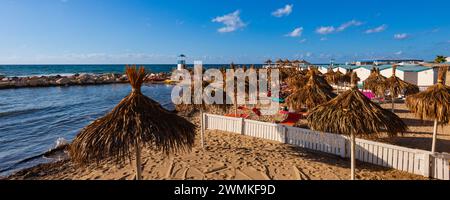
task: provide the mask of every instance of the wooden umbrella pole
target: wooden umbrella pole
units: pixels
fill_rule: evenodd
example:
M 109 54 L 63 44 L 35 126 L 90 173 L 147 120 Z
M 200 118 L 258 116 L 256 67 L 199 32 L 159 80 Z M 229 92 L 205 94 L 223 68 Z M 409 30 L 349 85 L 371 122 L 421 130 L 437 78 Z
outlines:
M 140 180 L 142 179 L 142 175 L 141 160 L 141 151 L 140 146 L 137 139 L 136 138 L 136 143 L 135 147 L 136 151 L 136 180 Z
M 203 109 L 202 107 L 200 111 L 201 121 L 201 145 L 203 149 L 204 147 L 204 116 Z
M 351 137 L 351 150 L 350 148 L 351 152 L 351 180 L 355 180 L 355 169 L 356 165 L 355 154 L 355 136 L 352 132 Z
M 392 112 L 395 113 L 395 105 L 394 98 L 395 98 L 392 92 L 391 93 L 391 100 L 392 108 Z
M 234 97 L 235 102 L 234 107 L 234 111 L 235 117 L 239 116 L 237 114 L 237 94 L 234 94 L 235 99 Z
M 437 134 L 438 124 L 438 120 L 436 119 L 435 118 L 434 123 L 433 135 L 432 142 L 432 153 L 435 153 L 436 147 Z

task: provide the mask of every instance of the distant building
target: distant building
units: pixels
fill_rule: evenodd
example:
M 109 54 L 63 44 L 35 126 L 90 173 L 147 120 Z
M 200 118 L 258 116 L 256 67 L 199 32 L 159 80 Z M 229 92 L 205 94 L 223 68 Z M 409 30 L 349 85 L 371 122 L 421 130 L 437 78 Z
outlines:
M 416 65 L 405 65 L 403 66 L 398 66 L 396 72 L 396 76 L 405 81 L 419 86 L 420 87 L 428 87 L 433 85 L 437 82 L 438 68 L 428 67 Z M 390 67 L 383 70 L 380 69 L 380 72 L 383 76 L 390 77 L 392 76 L 392 67 Z
M 389 65 L 393 64 L 404 65 L 421 64 L 425 61 L 424 60 L 416 59 L 381 59 L 377 60 L 365 60 L 355 61 L 351 63 L 354 65 L 360 66 L 363 65 Z
M 446 62 L 450 62 L 450 57 L 446 57 Z
M 182 54 L 178 56 L 177 65 L 177 69 L 180 70 L 185 69 L 186 67 L 186 56 L 183 54 Z

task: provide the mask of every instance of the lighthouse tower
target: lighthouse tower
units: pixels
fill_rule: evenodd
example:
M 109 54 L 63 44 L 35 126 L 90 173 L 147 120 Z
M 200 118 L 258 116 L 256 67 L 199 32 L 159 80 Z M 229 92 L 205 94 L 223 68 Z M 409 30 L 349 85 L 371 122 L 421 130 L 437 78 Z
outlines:
M 185 69 L 186 63 L 186 56 L 183 54 L 182 54 L 178 56 L 177 67 L 178 71 L 179 70 Z

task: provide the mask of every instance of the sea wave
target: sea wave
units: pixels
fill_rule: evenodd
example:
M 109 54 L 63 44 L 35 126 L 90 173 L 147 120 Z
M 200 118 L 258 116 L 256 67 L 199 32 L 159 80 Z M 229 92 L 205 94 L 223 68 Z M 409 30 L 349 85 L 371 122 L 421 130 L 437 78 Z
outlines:
M 19 166 L 23 165 L 29 162 L 40 159 L 49 159 L 53 161 L 57 161 L 65 159 L 69 158 L 68 157 L 67 150 L 69 146 L 69 143 L 66 139 L 62 138 L 58 138 L 55 142 L 55 146 L 47 151 L 21 160 L 17 162 L 12 165 L 0 170 L 0 174 L 14 170 L 19 168 Z
M 3 112 L 0 112 L 0 117 L 15 116 L 25 114 L 41 111 L 47 109 L 49 109 L 45 107 L 43 108 L 34 108 L 19 110 L 15 110 Z

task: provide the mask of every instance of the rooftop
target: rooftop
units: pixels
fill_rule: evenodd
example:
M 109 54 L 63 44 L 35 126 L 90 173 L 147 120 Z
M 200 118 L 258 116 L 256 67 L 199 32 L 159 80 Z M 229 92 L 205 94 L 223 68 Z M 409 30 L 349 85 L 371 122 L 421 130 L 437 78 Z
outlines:
M 399 66 L 397 69 L 401 71 L 408 72 L 419 72 L 427 70 L 433 69 L 433 68 L 421 66 L 419 65 L 402 65 L 404 66 Z

